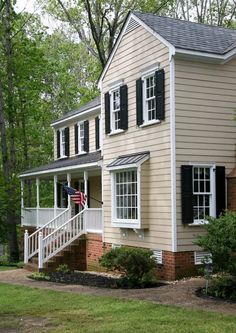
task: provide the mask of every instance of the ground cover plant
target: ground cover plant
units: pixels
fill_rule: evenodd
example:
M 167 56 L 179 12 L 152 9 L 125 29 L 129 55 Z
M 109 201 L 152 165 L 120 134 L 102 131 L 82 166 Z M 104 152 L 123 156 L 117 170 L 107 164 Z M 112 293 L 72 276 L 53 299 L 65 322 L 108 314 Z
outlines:
M 10 261 L 10 259 L 8 255 L 3 255 L 1 256 L 0 257 L 0 271 L 10 270 L 16 268 L 22 268 L 24 265 L 24 263 L 22 262 L 15 263 Z
M 210 287 L 202 291 L 211 296 L 212 296 L 236 301 L 236 213 L 234 212 L 227 211 L 218 218 L 208 218 L 208 223 L 204 225 L 206 232 L 205 234 L 198 237 L 196 244 L 200 246 L 205 251 L 211 253 L 214 273 L 219 273 L 213 278 L 212 278 Z
M 150 302 L 121 300 L 108 297 L 104 297 L 86 296 L 78 294 L 22 287 L 5 284 L 0 284 L 0 331 L 5 332 L 9 331 L 21 333 L 26 332 L 69 333 L 88 333 L 92 332 L 99 333 L 121 333 L 128 332 L 169 333 L 173 332 L 178 333 L 221 333 L 236 332 L 236 317 L 223 315 L 216 313 L 192 310 L 154 304 Z

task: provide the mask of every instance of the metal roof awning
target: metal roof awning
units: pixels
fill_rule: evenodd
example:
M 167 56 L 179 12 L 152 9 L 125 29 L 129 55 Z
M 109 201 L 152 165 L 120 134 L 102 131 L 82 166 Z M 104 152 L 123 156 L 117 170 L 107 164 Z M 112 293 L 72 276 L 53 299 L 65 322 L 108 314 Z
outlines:
M 139 166 L 146 161 L 150 156 L 150 152 L 148 151 L 144 151 L 146 152 L 141 152 L 132 154 L 124 155 L 120 156 L 108 165 L 107 168 L 108 170 L 112 170 L 126 168 L 138 167 Z

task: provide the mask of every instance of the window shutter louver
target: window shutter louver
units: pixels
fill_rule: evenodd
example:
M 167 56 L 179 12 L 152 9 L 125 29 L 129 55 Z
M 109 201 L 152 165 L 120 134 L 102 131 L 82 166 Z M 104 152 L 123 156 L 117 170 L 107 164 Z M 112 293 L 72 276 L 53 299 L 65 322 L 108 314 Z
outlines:
M 69 156 L 69 127 L 66 127 L 65 130 L 65 154 L 68 158 Z
M 100 121 L 99 117 L 96 117 L 95 120 L 95 139 L 96 149 L 97 151 L 100 147 Z
M 164 69 L 162 69 L 155 72 L 155 79 L 156 83 L 155 87 L 156 103 L 156 115 L 158 120 L 164 120 L 165 118 L 165 105 L 164 101 L 165 95 L 164 97 L 165 88 Z
M 143 88 L 142 84 L 143 85 L 142 79 L 141 78 L 136 81 L 136 121 L 138 126 L 142 125 L 143 123 L 143 94 L 142 92 Z
M 105 95 L 105 133 L 108 134 L 110 133 L 110 95 L 108 91 Z
M 61 131 L 57 130 L 57 158 L 60 158 L 60 132 Z
M 76 123 L 74 126 L 74 133 L 75 137 L 74 135 L 75 145 L 75 154 L 78 154 L 78 126 Z
M 182 165 L 181 168 L 181 184 L 182 212 L 182 223 L 184 224 L 188 224 L 193 223 L 193 187 L 192 182 L 193 184 L 192 177 L 192 166 L 186 165 Z
M 120 87 L 120 128 L 124 130 L 128 129 L 128 89 L 127 85 L 124 85 Z
M 226 191 L 225 184 L 225 167 L 223 166 L 217 166 L 215 170 L 216 196 L 216 217 L 220 217 L 219 216 L 226 208 L 226 200 L 225 189 Z
M 84 122 L 84 150 L 85 152 L 89 152 L 89 121 L 87 120 L 85 121 Z

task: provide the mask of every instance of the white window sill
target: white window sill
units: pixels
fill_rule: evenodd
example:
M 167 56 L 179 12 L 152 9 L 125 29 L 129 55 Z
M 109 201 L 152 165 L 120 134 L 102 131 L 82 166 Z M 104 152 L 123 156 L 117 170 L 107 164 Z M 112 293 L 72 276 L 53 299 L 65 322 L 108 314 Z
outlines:
M 188 226 L 194 226 L 192 227 L 198 226 L 202 226 L 208 223 L 208 221 L 206 220 L 200 220 L 196 221 L 192 222 L 194 223 L 189 223 Z
M 146 122 L 139 126 L 141 128 L 149 126 L 156 124 L 158 124 L 162 122 L 159 120 L 153 120 L 151 121 Z
M 87 154 L 87 152 L 80 152 L 76 154 L 75 155 L 75 156 L 79 156 Z
M 65 155 L 63 156 L 62 156 L 56 159 L 58 160 L 67 158 L 69 157 Z
M 113 131 L 108 134 L 108 136 L 110 136 L 122 133 L 125 131 L 123 129 L 119 129 L 114 131 Z
M 136 220 L 133 220 L 132 222 L 128 220 L 123 220 L 125 221 L 119 220 L 116 220 L 112 221 L 112 226 L 115 227 L 119 228 L 134 229 L 141 229 L 141 226 L 140 221 Z

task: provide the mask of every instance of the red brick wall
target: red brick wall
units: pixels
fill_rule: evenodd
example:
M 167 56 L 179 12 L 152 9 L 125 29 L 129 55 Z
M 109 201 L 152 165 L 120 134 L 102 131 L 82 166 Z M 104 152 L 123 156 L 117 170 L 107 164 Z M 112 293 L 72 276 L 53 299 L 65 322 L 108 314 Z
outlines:
M 236 178 L 228 178 L 227 181 L 227 207 L 229 210 L 236 211 Z
M 101 270 L 101 268 L 99 264 L 99 259 L 103 254 L 103 248 L 102 235 L 98 234 L 91 234 L 89 232 L 86 236 L 86 254 L 87 270 Z

